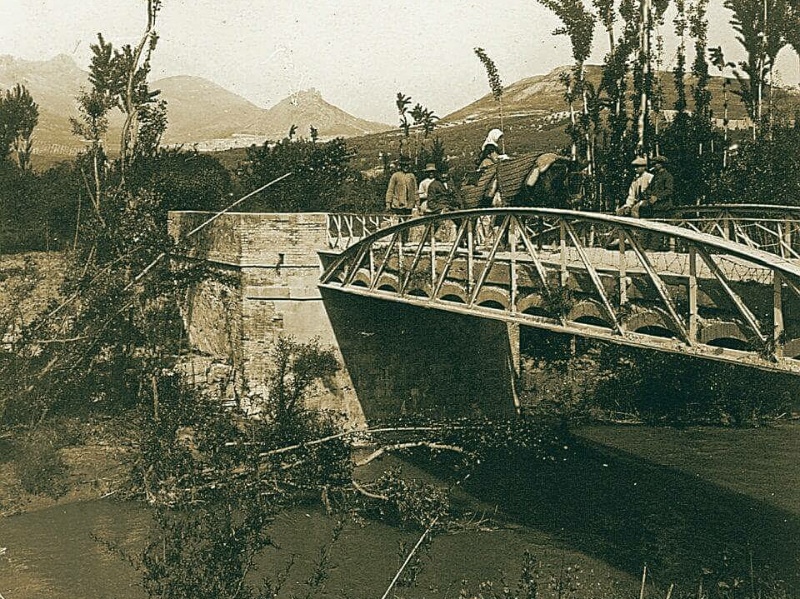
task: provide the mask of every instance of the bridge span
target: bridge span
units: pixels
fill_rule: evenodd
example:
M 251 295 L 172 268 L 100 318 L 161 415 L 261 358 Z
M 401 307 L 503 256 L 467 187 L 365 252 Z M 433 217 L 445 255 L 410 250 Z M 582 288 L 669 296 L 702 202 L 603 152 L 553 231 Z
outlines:
M 335 348 L 343 369 L 309 405 L 342 411 L 352 423 L 372 420 L 401 411 L 513 413 L 521 384 L 520 325 L 794 374 L 800 374 L 800 271 L 795 263 L 800 249 L 799 221 L 789 211 L 733 214 L 728 206 L 724 212 L 688 211 L 675 217 L 681 226 L 588 213 L 538 209 L 503 209 L 455 213 L 400 222 L 385 215 L 226 213 L 199 231 L 174 259 L 206 262 L 210 275 L 187 292 L 183 312 L 190 342 L 201 361 L 193 373 L 210 383 L 234 385 L 240 394 L 261 392 L 272 363 L 271 349 L 282 334 L 304 341 L 316 339 Z M 210 218 L 211 213 L 171 212 L 170 233 L 178 240 Z
M 368 230 L 352 231 L 348 241 L 357 241 L 337 255 L 328 254 L 320 284 L 323 289 L 446 312 L 458 313 L 641 347 L 752 366 L 763 369 L 800 374 L 800 269 L 797 262 L 798 226 L 790 211 L 774 217 L 762 207 L 727 207 L 727 212 L 692 209 L 675 218 L 683 226 L 593 213 L 537 208 L 506 208 L 467 211 L 408 220 L 360 237 Z

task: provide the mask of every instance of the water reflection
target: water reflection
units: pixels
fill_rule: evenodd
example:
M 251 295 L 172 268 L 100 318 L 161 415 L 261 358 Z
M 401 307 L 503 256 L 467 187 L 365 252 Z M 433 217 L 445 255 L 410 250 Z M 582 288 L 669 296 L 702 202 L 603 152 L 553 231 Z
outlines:
M 683 592 L 696 591 L 701 575 L 705 570 L 706 583 L 737 578 L 746 581 L 749 589 L 751 556 L 756 578 L 787 581 L 790 591 L 800 591 L 800 515 L 730 490 L 697 476 L 645 460 L 640 456 L 583 439 L 578 441 L 570 460 L 553 467 L 538 467 L 521 456 L 487 467 L 470 487 L 473 493 L 502 505 L 522 523 L 561 538 L 573 549 L 589 554 L 630 573 L 640 572 L 646 562 L 654 581 L 666 586 L 676 582 Z

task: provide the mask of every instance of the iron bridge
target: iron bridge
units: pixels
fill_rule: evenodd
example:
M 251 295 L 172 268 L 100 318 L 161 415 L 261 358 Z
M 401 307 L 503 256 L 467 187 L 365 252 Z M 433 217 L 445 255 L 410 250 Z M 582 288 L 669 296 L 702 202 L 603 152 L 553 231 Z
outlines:
M 330 257 L 320 281 L 320 288 L 496 320 L 606 341 L 752 366 L 762 369 L 800 374 L 800 268 L 794 260 L 800 251 L 800 214 L 788 209 L 770 218 L 748 206 L 752 216 L 728 208 L 727 219 L 694 207 L 674 216 L 673 224 L 594 213 L 542 208 L 505 208 L 472 210 L 398 221 L 366 216 L 360 222 L 351 220 L 349 237 L 331 233 L 347 222 L 329 220 L 329 243 L 341 252 Z

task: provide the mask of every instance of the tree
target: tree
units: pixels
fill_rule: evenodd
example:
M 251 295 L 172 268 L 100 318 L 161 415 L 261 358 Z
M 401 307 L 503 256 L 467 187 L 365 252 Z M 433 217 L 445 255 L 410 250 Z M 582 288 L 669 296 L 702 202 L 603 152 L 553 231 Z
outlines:
M 572 75 L 565 74 L 561 79 L 566 88 L 566 98 L 570 107 L 572 146 L 572 158 L 577 159 L 579 143 L 584 147 L 581 153 L 586 155 L 587 163 L 592 164 L 592 146 L 589 113 L 590 115 L 589 96 L 594 92 L 587 87 L 584 65 L 591 52 L 595 20 L 595 16 L 586 8 L 581 0 L 538 0 L 541 4 L 553 11 L 562 22 L 562 26 L 553 31 L 553 35 L 565 35 L 569 37 L 572 49 L 572 54 L 575 64 Z M 577 97 L 582 98 L 582 119 L 576 119 L 572 101 Z
M 354 175 L 349 166 L 351 155 L 344 140 L 339 138 L 323 143 L 319 143 L 302 139 L 292 142 L 287 138 L 276 143 L 266 143 L 261 146 L 252 146 L 246 150 L 246 159 L 240 168 L 242 174 L 241 181 L 249 189 L 254 189 L 288 172 L 293 172 L 292 185 L 283 185 L 259 197 L 254 198 L 248 205 L 249 210 L 281 211 L 286 212 L 333 210 L 341 202 L 344 185 L 353 179 Z
M 94 173 L 94 186 L 86 175 L 82 180 L 95 209 L 81 215 L 80 234 L 75 240 L 62 290 L 63 301 L 48 308 L 24 333 L 25 342 L 14 359 L 32 372 L 32 383 L 19 390 L 14 400 L 19 405 L 31 406 L 32 422 L 43 419 L 51 409 L 91 404 L 113 407 L 128 406 L 143 401 L 157 405 L 156 380 L 161 372 L 175 362 L 183 342 L 182 325 L 178 304 L 184 283 L 203 270 L 187 265 L 172 265 L 163 258 L 171 254 L 175 244 L 168 235 L 163 198 L 151 188 L 133 186 L 124 178 L 128 168 L 152 154 L 165 124 L 164 105 L 155 101 L 147 83 L 150 54 L 155 46 L 154 21 L 160 1 L 148 0 L 148 32 L 135 50 L 128 45 L 116 52 L 99 34 L 90 65 L 91 90 L 82 92 L 80 106 L 82 118 L 73 122 L 74 131 L 91 139 L 91 151 L 78 157 L 78 167 L 85 175 L 87 168 Z M 111 108 L 119 108 L 127 115 L 120 148 L 121 156 L 115 163 L 107 164 L 101 140 Z M 149 42 L 144 63 L 140 62 L 144 46 Z
M 726 61 L 723 54 L 721 46 L 708 49 L 711 62 L 719 71 L 723 78 L 722 88 L 723 92 L 723 139 L 725 146 L 723 160 L 723 168 L 727 166 L 727 151 L 729 128 L 729 96 L 728 92 L 729 82 L 729 78 L 726 74 L 726 69 L 735 67 L 735 63 Z
M 737 33 L 737 40 L 743 47 L 747 55 L 746 60 L 738 62 L 742 72 L 734 72 L 740 84 L 738 93 L 745 105 L 753 124 L 753 138 L 755 139 L 763 125 L 764 112 L 763 110 L 765 87 L 772 82 L 772 71 L 776 57 L 782 48 L 788 43 L 786 35 L 789 28 L 798 23 L 797 11 L 788 0 L 725 0 L 724 6 L 732 11 L 731 25 Z
M 407 142 L 410 133 L 411 121 L 409 121 L 409 116 L 408 107 L 411 103 L 411 98 L 398 91 L 396 98 L 395 103 L 400 119 L 400 128 L 403 133 L 405 141 Z M 403 154 L 403 139 L 401 139 L 400 144 L 399 153 Z
M 12 149 L 16 153 L 19 167 L 23 171 L 30 168 L 30 159 L 32 151 L 32 133 L 38 122 L 39 113 L 38 106 L 25 86 L 18 83 L 11 89 L 6 91 L 4 95 L 0 97 L 0 158 L 5 158 Z
M 163 199 L 163 210 L 216 210 L 223 209 L 233 188 L 231 175 L 215 156 L 194 151 L 186 151 L 175 148 L 161 148 L 153 156 L 144 156 L 130 164 L 128 176 L 129 185 L 134 189 L 149 189 Z

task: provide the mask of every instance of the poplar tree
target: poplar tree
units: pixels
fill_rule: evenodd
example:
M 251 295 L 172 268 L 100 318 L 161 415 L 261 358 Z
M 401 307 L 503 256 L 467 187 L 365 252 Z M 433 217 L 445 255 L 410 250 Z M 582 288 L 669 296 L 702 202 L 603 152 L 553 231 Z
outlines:
M 592 150 L 590 106 L 590 96 L 594 96 L 594 90 L 587 85 L 585 73 L 585 63 L 591 52 L 596 16 L 584 6 L 582 0 L 537 0 L 544 6 L 552 11 L 562 21 L 562 26 L 553 31 L 553 35 L 565 35 L 569 38 L 575 63 L 572 74 L 562 79 L 567 88 L 566 96 L 570 105 L 572 146 L 572 158 L 576 159 L 580 143 L 588 164 L 592 165 Z M 581 97 L 582 102 L 581 119 L 577 121 L 573 108 L 572 99 Z
M 500 129 L 504 130 L 504 118 L 502 98 L 503 94 L 503 85 L 494 61 L 488 55 L 483 48 L 477 47 L 473 50 L 483 65 L 487 75 L 489 84 L 493 98 L 499 104 L 500 122 Z M 500 142 L 504 145 L 501 149 L 502 153 L 505 153 L 504 138 Z
M 753 123 L 752 133 L 755 140 L 763 127 L 764 113 L 763 105 L 766 87 L 770 83 L 770 94 L 774 63 L 780 50 L 797 37 L 796 26 L 800 24 L 799 9 L 788 0 L 725 0 L 724 4 L 733 14 L 730 22 L 737 34 L 737 39 L 747 54 L 746 60 L 740 61 L 738 65 L 742 72 L 734 71 L 739 83 L 739 89 L 736 93 L 740 96 Z
M 38 106 L 25 86 L 18 83 L 11 89 L 6 91 L 4 95 L 0 97 L 0 158 L 7 156 L 12 149 L 16 154 L 19 168 L 24 171 L 30 169 L 30 159 L 32 151 L 32 138 L 33 130 L 37 126 L 39 114 Z

